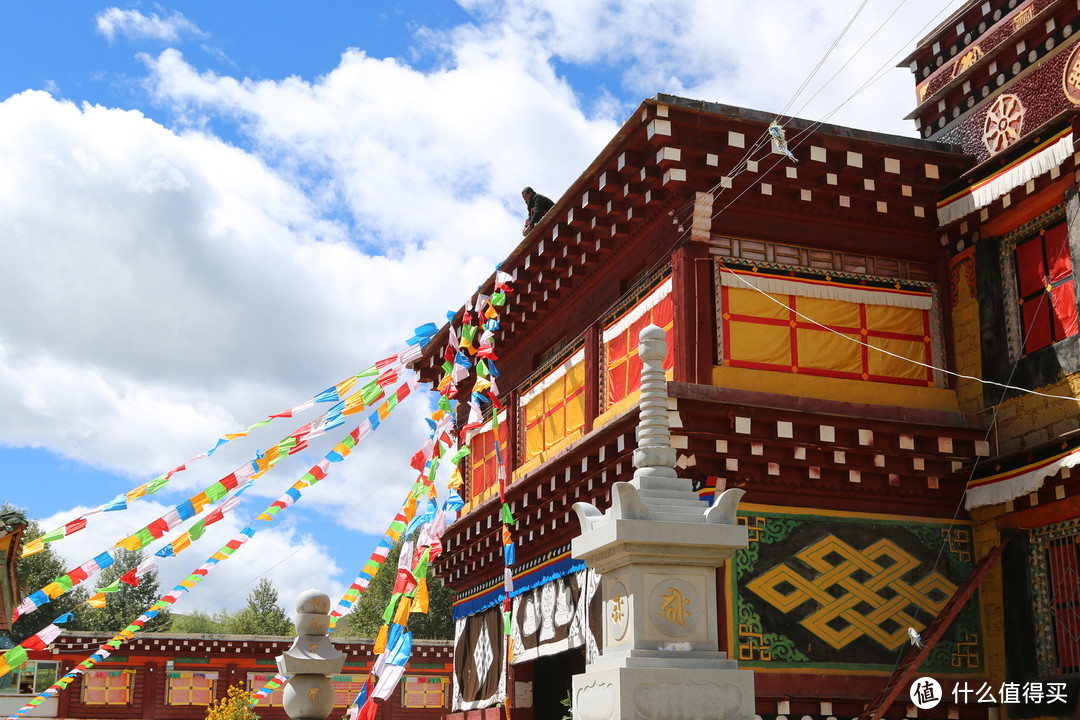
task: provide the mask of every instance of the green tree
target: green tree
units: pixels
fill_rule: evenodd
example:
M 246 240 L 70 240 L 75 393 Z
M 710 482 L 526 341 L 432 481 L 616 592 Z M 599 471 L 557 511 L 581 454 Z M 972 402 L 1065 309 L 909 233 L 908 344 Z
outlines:
M 391 550 L 384 564 L 354 606 L 353 610 L 338 627 L 337 635 L 374 638 L 383 624 L 383 614 L 391 599 L 402 542 L 398 542 Z M 429 608 L 426 614 L 415 613 L 410 616 L 409 625 L 415 639 L 454 639 L 454 625 L 452 611 L 453 593 L 429 572 L 428 578 Z
M 205 720 L 259 720 L 259 716 L 251 706 L 251 694 L 243 688 L 241 684 L 236 684 L 229 687 L 225 697 L 211 704 L 208 708 Z
M 122 581 L 118 583 L 119 591 L 106 595 L 107 607 L 95 609 L 84 606 L 75 614 L 78 629 L 109 633 L 115 633 L 126 627 L 159 599 L 161 594 L 156 569 L 141 577 L 136 588 Z M 113 552 L 114 564 L 102 571 L 94 585 L 99 588 L 105 587 L 119 580 L 121 576 L 144 560 L 144 552 L 116 548 Z M 146 623 L 144 632 L 159 632 L 169 630 L 171 623 L 171 614 L 163 609 L 157 616 Z
M 278 592 L 271 581 L 264 576 L 247 596 L 247 605 L 229 618 L 225 625 L 228 633 L 246 635 L 290 636 L 295 634 L 293 624 L 279 604 Z
M 85 588 L 78 587 L 31 612 L 18 618 L 9 631 L 0 634 L 8 638 L 14 643 L 18 643 L 35 634 L 61 615 L 75 610 L 88 597 Z M 19 585 L 17 596 L 21 599 L 47 585 L 56 578 L 62 576 L 68 572 L 65 562 L 49 545 L 44 551 L 19 560 L 16 569 Z M 16 513 L 28 523 L 24 536 L 24 544 L 46 533 L 37 522 L 27 519 L 26 510 L 4 502 L 0 511 Z M 74 624 L 69 624 L 65 627 L 74 628 Z
M 191 634 L 225 634 L 229 632 L 228 625 L 232 618 L 227 612 L 220 612 L 212 614 L 196 610 L 190 613 L 182 615 L 178 614 L 172 614 L 171 632 Z

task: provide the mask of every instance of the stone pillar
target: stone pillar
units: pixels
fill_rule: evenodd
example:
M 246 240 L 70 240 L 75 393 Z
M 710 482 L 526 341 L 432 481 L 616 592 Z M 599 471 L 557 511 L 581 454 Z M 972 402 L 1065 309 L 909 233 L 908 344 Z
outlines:
M 335 648 L 327 635 L 330 622 L 330 597 L 325 593 L 312 589 L 299 594 L 296 603 L 296 626 L 298 634 L 292 646 L 276 659 L 279 673 L 290 677 L 283 691 L 283 706 L 288 716 L 294 720 L 324 720 L 334 708 L 334 690 L 329 676 L 341 672 L 346 656 Z
M 712 506 L 704 509 L 689 480 L 677 477 L 667 413 L 666 382 L 662 365 L 667 346 L 663 329 L 652 325 L 641 331 L 639 354 L 643 363 L 638 448 L 634 451 L 634 479 L 612 485 L 612 506 L 605 515 L 587 502 L 574 505 L 583 533 L 572 542 L 572 553 L 602 575 L 603 623 L 602 654 L 573 679 L 573 715 L 576 720 L 751 720 L 754 716 L 753 672 L 738 669 L 736 662 L 717 650 L 719 641 L 715 571 L 739 547 L 747 546 L 747 528 L 736 524 L 735 513 L 743 490 L 729 489 L 716 498 Z

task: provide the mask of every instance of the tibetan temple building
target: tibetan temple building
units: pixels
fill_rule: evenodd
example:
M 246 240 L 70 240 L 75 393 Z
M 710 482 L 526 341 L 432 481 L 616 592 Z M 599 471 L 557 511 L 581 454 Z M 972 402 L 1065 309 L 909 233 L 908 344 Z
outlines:
M 505 701 L 514 720 L 561 719 L 573 674 L 582 672 L 624 606 L 569 550 L 581 530 L 571 506 L 580 501 L 608 508 L 612 483 L 631 478 L 639 386 L 638 331 L 652 323 L 668 331 L 668 407 L 679 473 L 693 482 L 705 507 L 725 487 L 746 490 L 737 514 L 750 540 L 717 574 L 721 649 L 755 675 L 756 711 L 761 718 L 980 718 L 1074 716 L 1080 673 L 1080 479 L 1069 471 L 1080 459 L 1080 340 L 1074 268 L 1080 261 L 1080 204 L 1074 136 L 1080 102 L 1080 16 L 1076 0 L 971 0 L 924 39 L 905 62 L 916 76 L 916 140 L 795 119 L 784 123 L 785 141 L 770 138 L 771 113 L 663 95 L 645 101 L 499 268 L 515 277 L 497 334 L 499 414 L 470 433 L 463 516 L 447 530 L 436 570 L 455 594 L 454 719 L 498 718 Z M 495 440 L 505 462 L 505 494 L 513 519 L 512 624 L 503 635 L 504 541 Z M 916 709 L 907 689 L 918 675 L 940 681 L 942 701 L 933 709 Z M 425 380 L 436 384 L 451 333 L 444 327 L 420 362 Z
M 122 651 L 78 678 L 69 689 L 32 710 L 26 717 L 75 718 L 90 720 L 203 720 L 210 703 L 225 697 L 228 687 L 238 685 L 252 692 L 262 689 L 277 671 L 274 659 L 291 646 L 294 638 L 230 635 L 191 635 L 148 632 L 129 641 Z M 447 641 L 417 641 L 410 666 L 396 693 L 380 706 L 379 720 L 437 720 L 450 711 L 451 646 Z M 14 674 L 5 676 L 0 683 L 0 715 L 8 716 L 107 641 L 110 636 L 86 632 L 65 632 L 46 650 L 30 650 L 31 659 Z M 362 687 L 375 658 L 370 640 L 334 638 L 335 647 L 347 655 L 342 673 L 331 677 L 335 692 L 334 720 L 341 718 Z M 279 688 L 257 705 L 259 718 L 287 720 Z

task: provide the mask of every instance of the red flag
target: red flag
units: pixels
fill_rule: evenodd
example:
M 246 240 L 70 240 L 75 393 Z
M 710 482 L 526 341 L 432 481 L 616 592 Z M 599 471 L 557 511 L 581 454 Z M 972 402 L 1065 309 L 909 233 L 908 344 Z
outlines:
M 378 712 L 378 708 L 373 699 L 368 699 L 368 700 L 360 711 L 357 720 L 375 720 Z
M 46 645 L 37 634 L 32 637 L 28 638 L 21 643 L 22 647 L 28 650 L 46 650 Z

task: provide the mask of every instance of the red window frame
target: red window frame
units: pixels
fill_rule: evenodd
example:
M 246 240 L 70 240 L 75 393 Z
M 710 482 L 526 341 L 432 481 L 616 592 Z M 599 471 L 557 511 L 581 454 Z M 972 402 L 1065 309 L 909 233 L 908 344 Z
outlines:
M 1075 287 L 1067 224 L 1062 222 L 1016 244 L 1014 249 L 1020 318 L 1022 327 L 1023 351 L 1025 355 L 1044 348 L 1080 332 L 1077 314 Z

